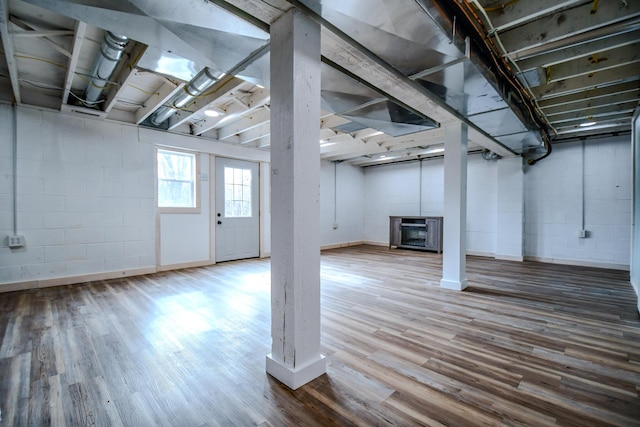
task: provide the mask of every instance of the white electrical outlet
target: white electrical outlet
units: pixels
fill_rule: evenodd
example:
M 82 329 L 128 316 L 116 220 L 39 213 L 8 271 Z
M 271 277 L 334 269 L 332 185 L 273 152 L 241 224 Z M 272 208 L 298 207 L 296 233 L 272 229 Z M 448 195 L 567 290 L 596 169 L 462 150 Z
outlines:
M 20 235 L 11 235 L 13 236 L 8 236 L 8 244 L 9 248 L 19 248 L 25 246 L 25 240 L 24 236 Z
M 337 223 L 333 223 L 333 229 L 337 229 L 338 228 L 338 224 Z
M 579 230 L 578 237 L 581 238 L 586 238 L 587 236 L 587 231 L 585 230 Z

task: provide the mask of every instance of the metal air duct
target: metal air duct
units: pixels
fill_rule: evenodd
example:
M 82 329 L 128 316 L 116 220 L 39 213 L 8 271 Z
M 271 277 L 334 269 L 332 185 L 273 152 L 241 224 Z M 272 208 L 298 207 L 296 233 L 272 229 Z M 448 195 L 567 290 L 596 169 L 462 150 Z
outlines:
M 175 95 L 164 105 L 158 108 L 152 115 L 150 119 L 152 124 L 159 126 L 166 120 L 178 111 L 183 108 L 191 101 L 204 93 L 210 87 L 220 79 L 224 74 L 219 72 L 215 72 L 209 68 L 207 66 L 199 72 L 193 78 L 184 88 L 183 90 Z
M 92 107 L 98 102 L 101 94 L 108 84 L 112 74 L 121 59 L 128 42 L 128 37 L 111 33 L 107 30 L 100 48 L 100 55 L 95 64 L 88 84 L 85 90 L 83 103 L 85 106 Z

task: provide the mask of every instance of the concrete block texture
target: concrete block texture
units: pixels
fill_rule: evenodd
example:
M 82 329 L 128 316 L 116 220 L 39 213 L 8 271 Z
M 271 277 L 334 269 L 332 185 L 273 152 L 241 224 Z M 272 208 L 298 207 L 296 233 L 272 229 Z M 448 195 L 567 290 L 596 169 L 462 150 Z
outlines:
M 17 173 L 17 214 L 18 234 L 25 235 L 26 247 L 18 249 L 8 249 L 5 236 L 13 234 L 13 205 L 12 118 L 11 107 L 2 105 L 0 109 L 0 149 L 3 174 L 0 180 L 0 200 L 7 200 L 0 209 L 0 284 L 52 279 L 63 277 L 98 274 L 126 268 L 130 270 L 155 265 L 155 211 L 154 174 L 155 162 L 153 146 L 139 143 L 136 128 L 129 126 L 26 108 L 18 108 Z

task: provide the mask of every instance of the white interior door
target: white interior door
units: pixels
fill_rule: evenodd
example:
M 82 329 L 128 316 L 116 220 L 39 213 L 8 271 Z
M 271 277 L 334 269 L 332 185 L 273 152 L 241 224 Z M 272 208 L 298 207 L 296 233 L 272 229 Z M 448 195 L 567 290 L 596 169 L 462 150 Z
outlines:
M 259 255 L 259 163 L 216 157 L 215 210 L 215 257 L 217 262 L 256 257 Z

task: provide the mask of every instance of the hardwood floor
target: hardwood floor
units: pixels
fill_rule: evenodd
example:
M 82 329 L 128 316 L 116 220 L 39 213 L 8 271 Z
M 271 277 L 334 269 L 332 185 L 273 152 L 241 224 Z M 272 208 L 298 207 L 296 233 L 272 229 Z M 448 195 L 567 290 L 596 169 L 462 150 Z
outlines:
M 41 425 L 155 426 L 416 425 L 567 425 L 571 426 L 640 425 L 640 322 L 627 272 L 534 263 L 519 263 L 468 257 L 469 288 L 464 293 L 439 289 L 441 255 L 368 246 L 323 251 L 322 262 L 322 345 L 328 357 L 327 374 L 292 393 L 265 373 L 265 356 L 270 350 L 269 260 L 236 261 L 209 267 L 47 289 L 0 294 L 0 406 L 3 418 L 0 426 Z

